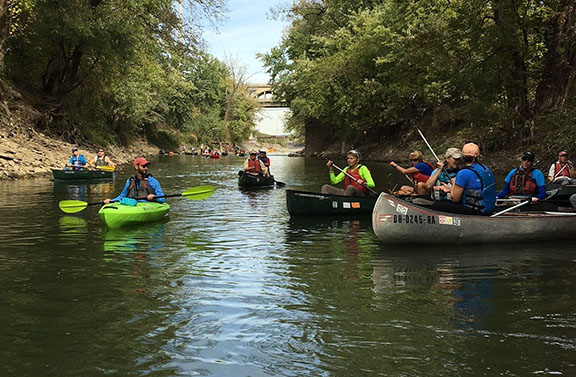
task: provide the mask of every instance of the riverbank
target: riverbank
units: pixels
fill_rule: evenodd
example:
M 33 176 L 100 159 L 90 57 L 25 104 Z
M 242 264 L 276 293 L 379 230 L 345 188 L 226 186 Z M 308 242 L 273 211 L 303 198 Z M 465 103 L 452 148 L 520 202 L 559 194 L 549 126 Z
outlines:
M 51 176 L 52 169 L 62 169 L 72 155 L 71 151 L 73 147 L 77 147 L 81 153 L 88 159 L 93 158 L 96 154 L 98 146 L 94 145 L 75 145 L 50 137 L 31 128 L 24 130 L 12 130 L 0 129 L 0 179 L 7 180 Z M 105 148 L 107 153 L 114 163 L 119 164 L 130 163 L 138 156 L 148 156 L 158 153 L 158 148 L 147 143 L 143 142 L 126 147 L 109 146 Z

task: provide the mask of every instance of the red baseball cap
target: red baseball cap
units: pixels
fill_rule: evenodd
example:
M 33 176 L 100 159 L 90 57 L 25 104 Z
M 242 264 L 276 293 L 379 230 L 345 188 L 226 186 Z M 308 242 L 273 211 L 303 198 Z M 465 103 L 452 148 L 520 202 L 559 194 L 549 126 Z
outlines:
M 145 159 L 143 157 L 139 157 L 135 159 L 133 163 L 134 168 L 136 168 L 138 165 L 143 166 L 150 165 L 150 162 L 149 162 Z

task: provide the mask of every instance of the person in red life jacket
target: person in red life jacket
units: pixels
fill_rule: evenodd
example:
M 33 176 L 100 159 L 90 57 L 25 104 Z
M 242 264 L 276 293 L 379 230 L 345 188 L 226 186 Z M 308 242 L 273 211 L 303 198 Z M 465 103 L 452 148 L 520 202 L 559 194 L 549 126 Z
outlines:
M 257 158 L 257 153 L 254 149 L 249 152 L 249 156 L 243 164 L 243 168 L 244 172 L 255 175 L 263 175 L 269 177 L 270 175 L 267 168 L 262 161 Z
M 426 185 L 426 183 L 432 174 L 434 167 L 433 165 L 423 159 L 423 154 L 419 151 L 415 151 L 409 154 L 409 158 L 413 167 L 407 168 L 403 168 L 393 161 L 389 162 L 391 166 L 403 174 L 411 176 L 416 186 L 416 190 L 417 194 L 422 195 L 427 194 L 429 190 Z M 409 186 L 404 186 L 399 190 L 402 192 L 410 192 Z
M 266 152 L 267 154 L 266 150 L 262 149 L 260 149 L 258 159 L 263 162 L 266 167 L 267 167 L 269 172 L 270 172 L 270 159 L 267 157 Z
M 560 151 L 558 154 L 558 160 L 550 166 L 548 174 L 548 181 L 556 183 L 562 185 L 570 184 L 574 184 L 575 182 L 574 178 L 576 177 L 574 170 L 573 165 L 568 159 L 568 153 L 565 151 Z
M 156 201 L 162 203 L 166 200 L 163 198 L 155 198 L 155 196 L 162 196 L 164 195 L 159 182 L 147 172 L 150 164 L 147 160 L 141 157 L 134 159 L 133 166 L 135 170 L 135 174 L 128 179 L 120 195 L 112 199 L 106 199 L 102 202 L 106 203 L 121 201 L 124 198 L 134 199 L 140 201 Z
M 495 196 L 499 199 L 504 198 L 509 195 L 531 197 L 533 204 L 546 197 L 545 180 L 543 173 L 540 170 L 533 167 L 535 156 L 533 152 L 527 151 L 521 154 L 521 163 L 519 167 L 511 170 L 505 178 L 505 187 Z
M 336 176 L 334 173 L 332 161 L 328 161 L 329 172 L 331 183 L 334 185 L 344 180 L 344 189 L 340 189 L 330 185 L 323 185 L 321 189 L 321 193 L 334 195 L 357 196 L 366 196 L 370 193 L 367 188 L 374 188 L 375 185 L 370 172 L 366 166 L 359 164 L 361 157 L 359 152 L 355 150 L 350 150 L 347 154 L 347 162 L 348 166 L 341 172 Z M 354 178 L 351 178 L 343 172 L 347 173 Z

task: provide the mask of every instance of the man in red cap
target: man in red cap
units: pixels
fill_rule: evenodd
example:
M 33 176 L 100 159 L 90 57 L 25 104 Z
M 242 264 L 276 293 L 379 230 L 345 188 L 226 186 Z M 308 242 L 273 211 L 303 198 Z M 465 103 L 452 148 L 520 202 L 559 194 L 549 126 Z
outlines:
M 150 164 L 147 160 L 142 157 L 139 157 L 134 160 L 133 165 L 136 173 L 128 179 L 120 195 L 115 198 L 103 200 L 107 203 L 120 201 L 125 198 L 135 199 L 141 201 L 156 201 L 162 203 L 166 200 L 163 198 L 156 198 L 156 196 L 163 196 L 164 194 L 158 181 L 148 173 L 148 168 Z
M 573 184 L 575 175 L 574 170 L 572 163 L 568 159 L 568 153 L 565 151 L 560 151 L 558 154 L 558 160 L 554 163 L 551 166 L 548 173 L 548 178 L 550 182 L 552 182 L 563 185 L 569 184 Z

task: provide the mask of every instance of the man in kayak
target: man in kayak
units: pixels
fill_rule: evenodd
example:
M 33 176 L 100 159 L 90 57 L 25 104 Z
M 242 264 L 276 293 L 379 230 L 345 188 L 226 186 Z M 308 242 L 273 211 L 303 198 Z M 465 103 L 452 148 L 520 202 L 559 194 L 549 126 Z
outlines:
M 323 185 L 321 189 L 321 193 L 333 195 L 358 196 L 367 196 L 369 192 L 368 188 L 374 188 L 375 186 L 373 179 L 369 170 L 366 166 L 359 164 L 361 157 L 359 152 L 355 150 L 350 150 L 347 154 L 347 160 L 348 166 L 336 176 L 334 173 L 332 161 L 328 161 L 327 165 L 329 168 L 329 174 L 331 182 L 334 185 L 344 180 L 344 189 L 340 189 L 330 185 Z
M 426 194 L 430 190 L 426 187 L 426 183 L 434 170 L 434 166 L 423 160 L 423 154 L 419 151 L 414 151 L 408 155 L 412 165 L 410 168 L 403 168 L 393 161 L 389 162 L 391 166 L 403 174 L 411 176 L 416 185 L 417 194 L 422 195 Z M 410 192 L 409 186 L 404 186 L 399 190 L 402 192 Z
M 574 184 L 574 180 L 575 174 L 574 169 L 572 163 L 568 159 L 568 153 L 565 151 L 560 151 L 558 154 L 558 160 L 551 165 L 548 174 L 548 181 L 556 183 L 562 185 L 570 184 Z
M 76 170 L 82 169 L 86 166 L 87 162 L 86 158 L 81 154 L 79 152 L 78 148 L 74 147 L 72 150 L 73 155 L 72 156 L 69 161 L 66 165 L 69 168 Z
M 101 166 L 109 166 L 115 169 L 115 165 L 111 160 L 105 153 L 104 149 L 103 148 L 99 148 L 97 152 L 97 154 L 88 164 L 92 167 L 97 168 Z
M 147 160 L 141 157 L 134 159 L 133 166 L 135 170 L 135 174 L 128 179 L 120 195 L 112 199 L 104 199 L 105 204 L 112 202 L 122 201 L 122 199 L 127 198 L 142 201 L 154 201 L 162 203 L 166 200 L 163 198 L 155 198 L 155 196 L 162 196 L 164 195 L 159 182 L 147 172 L 150 164 Z
M 263 162 L 266 167 L 267 167 L 268 171 L 270 171 L 270 159 L 267 157 L 266 152 L 267 154 L 266 150 L 262 149 L 260 149 L 258 159 Z
M 490 169 L 483 164 L 478 162 L 480 155 L 480 150 L 477 144 L 473 143 L 466 143 L 462 149 L 462 159 L 466 166 L 459 171 L 454 179 L 454 183 L 452 187 L 449 200 L 442 200 L 434 202 L 431 208 L 440 211 L 453 213 L 464 214 L 489 215 L 494 211 L 496 199 L 495 180 L 494 176 Z
M 244 172 L 255 175 L 263 175 L 269 177 L 270 175 L 266 166 L 261 160 L 257 158 L 257 154 L 256 150 L 251 150 L 249 153 L 249 157 L 244 161 L 243 168 Z
M 545 180 L 543 173 L 540 170 L 533 167 L 535 157 L 534 153 L 530 151 L 522 152 L 520 166 L 511 170 L 505 178 L 505 187 L 496 195 L 498 199 L 505 198 L 508 194 L 521 196 L 530 197 L 533 204 L 546 197 Z

